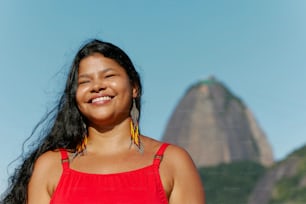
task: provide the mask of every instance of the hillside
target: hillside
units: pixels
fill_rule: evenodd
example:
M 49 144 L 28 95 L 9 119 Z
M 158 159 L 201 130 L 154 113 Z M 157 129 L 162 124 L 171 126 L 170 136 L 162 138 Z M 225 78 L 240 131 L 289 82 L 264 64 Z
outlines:
M 295 151 L 286 158 L 276 164 L 270 169 L 258 180 L 257 184 L 252 193 L 249 200 L 249 204 L 259 204 L 257 203 L 266 204 L 305 204 L 306 202 L 306 146 L 303 147 Z
M 243 204 L 247 203 L 248 198 L 258 179 L 263 175 L 265 171 L 265 167 L 257 163 L 250 161 L 243 161 L 241 162 L 236 162 L 229 164 L 223 164 L 213 167 L 208 167 L 199 169 L 202 180 L 204 184 L 207 204 Z
M 207 204 L 306 204 L 306 146 L 305 146 L 295 151 L 283 160 L 275 164 L 273 167 L 267 168 L 255 162 L 249 161 L 234 162 L 229 164 L 222 164 L 212 167 L 205 167 L 199 168 L 199 170 L 205 189 Z

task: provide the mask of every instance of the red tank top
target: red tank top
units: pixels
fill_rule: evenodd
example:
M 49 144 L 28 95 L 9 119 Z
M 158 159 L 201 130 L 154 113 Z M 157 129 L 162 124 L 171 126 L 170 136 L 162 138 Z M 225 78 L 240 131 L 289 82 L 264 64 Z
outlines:
M 168 204 L 167 197 L 162 185 L 159 172 L 159 166 L 165 150 L 168 144 L 162 144 L 155 156 L 152 164 L 148 166 L 139 169 L 126 172 L 109 174 L 91 174 L 77 171 L 69 168 L 69 162 L 68 155 L 66 150 L 61 150 L 63 171 L 58 185 L 51 199 L 50 204 Z

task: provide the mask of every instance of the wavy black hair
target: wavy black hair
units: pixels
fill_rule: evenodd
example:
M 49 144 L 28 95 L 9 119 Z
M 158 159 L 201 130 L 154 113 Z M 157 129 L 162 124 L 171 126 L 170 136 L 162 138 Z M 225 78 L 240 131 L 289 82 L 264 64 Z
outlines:
M 140 112 L 141 108 L 141 103 L 142 87 L 139 75 L 127 54 L 121 49 L 113 44 L 95 39 L 93 39 L 86 43 L 77 53 L 73 61 L 69 72 L 64 90 L 56 106 L 50 111 L 46 115 L 35 127 L 30 137 L 40 128 L 42 129 L 41 138 L 25 156 L 20 166 L 16 168 L 14 173 L 9 180 L 9 185 L 0 202 L 2 204 L 26 204 L 27 200 L 28 186 L 29 181 L 32 174 L 35 161 L 44 153 L 48 151 L 55 151 L 62 147 L 72 152 L 76 152 L 76 148 L 82 141 L 86 132 L 85 120 L 77 107 L 76 100 L 77 81 L 79 65 L 81 60 L 96 53 L 100 53 L 105 57 L 112 59 L 118 63 L 126 72 L 132 85 L 138 89 L 138 96 L 135 98 L 136 106 Z

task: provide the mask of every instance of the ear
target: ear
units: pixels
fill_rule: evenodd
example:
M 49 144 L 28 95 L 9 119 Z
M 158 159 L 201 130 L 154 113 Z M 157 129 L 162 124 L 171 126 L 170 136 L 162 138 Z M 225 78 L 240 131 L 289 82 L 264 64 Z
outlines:
M 137 98 L 139 95 L 139 90 L 138 86 L 134 86 L 132 90 L 132 96 L 133 98 Z

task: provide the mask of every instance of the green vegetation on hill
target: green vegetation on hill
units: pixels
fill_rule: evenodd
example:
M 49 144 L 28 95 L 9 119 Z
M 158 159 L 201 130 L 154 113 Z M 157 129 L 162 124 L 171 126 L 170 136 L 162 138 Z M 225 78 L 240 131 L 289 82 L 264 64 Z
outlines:
M 299 184 L 300 179 L 296 176 L 293 176 L 295 177 L 281 179 L 276 185 L 273 190 L 272 200 L 268 203 L 271 204 L 305 204 L 306 202 L 306 187 L 300 187 Z
M 297 171 L 295 175 L 291 177 L 283 178 L 277 182 L 277 183 L 274 187 L 272 195 L 272 198 L 269 204 L 305 204 L 306 202 L 306 150 L 306 146 L 304 146 L 304 147 L 296 151 L 289 155 L 289 157 L 298 157 L 299 159 Z
M 304 146 L 303 147 L 296 150 L 292 152 L 289 156 L 290 157 L 291 156 L 306 157 L 306 145 Z
M 222 164 L 215 167 L 204 167 L 199 169 L 200 174 L 205 188 L 206 198 L 207 204 L 240 204 L 247 203 L 248 197 L 260 176 L 264 175 L 265 169 L 262 165 L 251 161 L 243 161 L 227 164 Z

